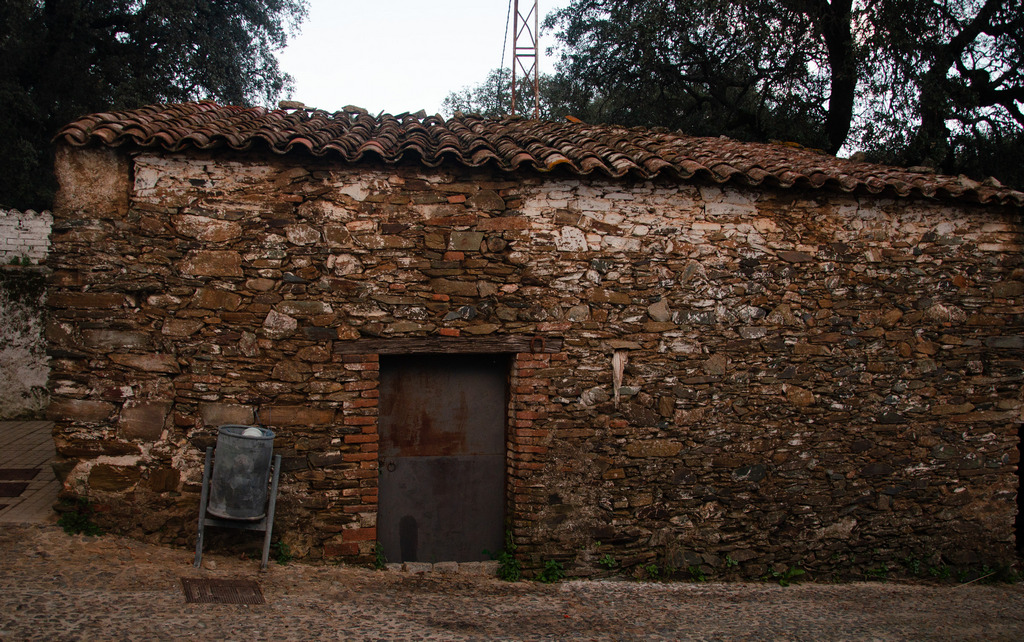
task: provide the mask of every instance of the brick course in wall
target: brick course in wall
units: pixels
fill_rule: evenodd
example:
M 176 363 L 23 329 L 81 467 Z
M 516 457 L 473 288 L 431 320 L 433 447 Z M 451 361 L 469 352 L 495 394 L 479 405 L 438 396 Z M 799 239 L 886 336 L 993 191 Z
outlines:
M 45 260 L 49 247 L 49 238 L 53 215 L 48 211 L 38 213 L 32 210 L 22 211 L 0 209 L 0 263 L 9 264 L 14 259 L 28 258 L 32 264 L 39 264 Z
M 535 337 L 538 345 L 515 352 L 509 382 L 506 510 L 521 559 L 533 570 L 556 558 L 578 576 L 599 573 L 597 560 L 608 553 L 627 568 L 650 564 L 756 578 L 774 565 L 799 565 L 821 573 L 853 571 L 914 556 L 964 565 L 1012 561 L 1024 350 L 1024 273 L 1020 212 L 1007 208 L 790 190 L 757 190 L 663 181 L 643 182 L 420 166 L 344 165 L 290 157 L 63 150 L 57 156 L 63 196 L 55 210 L 51 287 L 52 417 L 67 490 L 94 498 L 107 528 L 187 546 L 193 540 L 203 453 L 220 424 L 260 421 L 274 429 L 285 462 L 276 530 L 300 555 L 368 562 L 376 542 L 378 356 L 357 347 L 379 341 Z

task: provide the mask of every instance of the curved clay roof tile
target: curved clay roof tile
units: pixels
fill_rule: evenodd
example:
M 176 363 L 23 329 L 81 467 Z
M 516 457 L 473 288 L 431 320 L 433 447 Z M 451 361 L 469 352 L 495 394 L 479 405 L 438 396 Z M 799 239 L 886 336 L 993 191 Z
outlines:
M 415 156 L 424 165 L 455 163 L 473 167 L 492 162 L 501 170 L 512 171 L 525 164 L 543 172 L 557 167 L 582 175 L 600 171 L 613 178 L 631 173 L 644 178 L 664 176 L 674 180 L 702 179 L 720 183 L 765 184 L 782 189 L 795 187 L 879 193 L 888 189 L 900 196 L 934 197 L 1024 207 L 1024 193 L 996 185 L 986 186 L 966 178 L 912 172 L 903 169 L 837 159 L 811 150 L 782 145 L 740 142 L 724 138 L 694 137 L 639 128 L 539 121 L 513 117 L 490 119 L 464 114 L 446 121 L 435 115 L 408 114 L 372 116 L 359 108 L 348 108 L 330 113 L 320 110 L 267 110 L 261 107 L 222 106 L 210 101 L 152 106 L 133 110 L 97 113 L 82 117 L 63 128 L 55 139 L 74 146 L 101 145 L 114 147 L 126 145 L 175 151 L 189 148 L 208 149 L 224 146 L 240 151 L 263 148 L 282 155 L 301 148 L 319 156 L 333 154 L 350 163 L 360 162 L 367 152 L 391 163 Z

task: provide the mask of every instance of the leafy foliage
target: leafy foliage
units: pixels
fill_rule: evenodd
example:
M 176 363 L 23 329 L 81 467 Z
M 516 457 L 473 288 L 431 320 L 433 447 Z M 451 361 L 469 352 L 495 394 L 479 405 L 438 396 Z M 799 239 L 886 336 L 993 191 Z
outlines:
M 486 550 L 483 553 L 490 556 L 499 563 L 497 574 L 498 578 L 504 581 L 514 582 L 520 580 L 522 576 L 522 567 L 521 563 L 515 556 L 515 552 L 517 548 L 511 530 L 506 530 L 504 550 L 494 554 Z
M 761 578 L 767 581 L 772 579 L 777 580 L 778 584 L 783 587 L 788 587 L 797 578 L 805 574 L 804 569 L 797 567 L 788 567 L 786 570 L 781 572 L 773 568 Z
M 289 545 L 281 540 L 271 543 L 271 551 L 275 560 L 278 564 L 285 565 L 293 560 L 294 556 Z
M 563 566 L 557 560 L 547 560 L 543 568 L 537 576 L 536 581 L 543 583 L 554 583 L 564 578 L 565 572 L 564 574 Z
M 749 141 L 787 140 L 832 152 L 862 150 L 873 160 L 908 165 L 928 165 L 949 174 L 964 173 L 981 179 L 991 175 L 1008 184 L 1024 186 L 1024 166 L 1016 161 L 1024 151 L 1024 0 L 640 0 L 574 0 L 569 6 L 546 17 L 545 28 L 554 33 L 560 58 L 555 74 L 541 81 L 542 109 L 546 117 L 574 116 L 586 121 L 678 129 L 691 135 L 726 136 Z M 507 104 L 498 93 L 500 76 L 493 71 L 486 84 L 461 92 L 462 104 L 485 105 L 487 113 L 500 114 Z
M 90 536 L 101 535 L 102 531 L 98 525 L 93 522 L 94 510 L 90 501 L 84 497 L 80 497 L 74 500 L 67 499 L 61 500 L 62 513 L 57 523 L 68 535 L 81 534 Z
M 387 561 L 383 545 L 379 542 L 377 542 L 374 547 L 374 557 L 373 568 L 376 570 L 384 570 L 387 565 Z
M 55 186 L 50 170 L 52 163 L 51 137 L 66 123 L 88 112 L 136 107 L 147 103 L 210 99 L 239 104 L 270 103 L 291 87 L 291 78 L 280 70 L 274 54 L 306 15 L 306 0 L 44 0 L 6 0 L 0 7 L 0 101 L 6 106 L 0 118 L 0 154 L 5 160 L 5 172 L 0 173 L 0 203 L 9 207 L 42 209 L 49 206 Z

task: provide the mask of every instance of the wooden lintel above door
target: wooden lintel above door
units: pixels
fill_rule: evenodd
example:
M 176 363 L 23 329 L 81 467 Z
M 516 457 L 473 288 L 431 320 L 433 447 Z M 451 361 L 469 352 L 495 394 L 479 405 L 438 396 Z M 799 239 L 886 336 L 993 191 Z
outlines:
M 338 354 L 445 354 L 468 353 L 482 354 L 503 353 L 556 353 L 561 350 L 564 340 L 560 337 L 550 337 L 530 335 L 493 335 L 476 337 L 441 337 L 437 336 L 392 338 L 372 338 L 349 341 L 335 341 L 334 352 Z

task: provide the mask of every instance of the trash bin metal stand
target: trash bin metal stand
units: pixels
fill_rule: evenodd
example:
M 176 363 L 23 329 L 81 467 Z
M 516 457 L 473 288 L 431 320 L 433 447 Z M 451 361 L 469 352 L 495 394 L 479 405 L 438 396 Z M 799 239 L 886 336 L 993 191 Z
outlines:
M 212 457 L 214 449 L 212 446 L 208 446 L 206 450 L 204 468 L 201 491 L 201 498 L 199 516 L 198 532 L 194 565 L 196 568 L 200 567 L 204 542 L 204 533 L 205 519 L 209 497 L 209 483 L 211 468 Z
M 266 569 L 268 565 L 268 560 L 275 514 L 279 479 L 281 468 L 281 455 L 275 455 L 274 460 L 272 482 L 267 513 L 263 521 L 266 523 L 265 528 L 264 546 L 263 547 L 261 569 Z
M 214 448 L 208 446 L 204 471 L 200 510 L 199 531 L 194 566 L 198 568 L 201 564 L 205 526 L 260 531 L 264 531 L 264 539 L 261 564 L 261 569 L 266 569 L 268 565 L 269 555 L 281 465 L 281 455 L 275 455 L 273 462 L 273 471 L 271 491 L 267 513 L 262 519 L 254 521 L 236 520 L 208 516 L 206 510 L 208 501 L 211 461 Z

